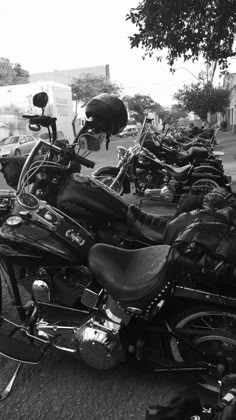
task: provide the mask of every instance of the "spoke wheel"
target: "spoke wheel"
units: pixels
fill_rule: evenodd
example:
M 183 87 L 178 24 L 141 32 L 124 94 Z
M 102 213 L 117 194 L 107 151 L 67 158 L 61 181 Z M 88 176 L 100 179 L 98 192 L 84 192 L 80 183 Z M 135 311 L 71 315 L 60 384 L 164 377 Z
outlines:
M 212 363 L 217 363 L 217 354 L 222 353 L 226 358 L 230 357 L 233 361 L 232 370 L 235 371 L 236 367 L 236 312 L 220 308 L 204 306 L 206 307 L 195 307 L 179 315 L 170 325 L 178 330 L 181 336 L 181 328 L 187 328 L 193 331 L 185 337 L 198 349 L 204 352 Z M 201 355 L 172 335 L 170 338 L 170 348 L 172 356 L 176 361 L 193 363 L 202 360 Z M 218 378 L 215 372 L 201 374 L 198 378 L 199 384 L 212 391 L 218 391 Z
M 105 175 L 99 178 L 99 180 L 103 183 L 109 187 L 111 185 L 115 178 L 115 176 L 111 175 Z M 123 192 L 123 184 L 119 181 L 117 181 L 113 187 L 112 190 L 116 192 L 117 194 L 121 195 Z
M 196 181 L 192 184 L 192 191 L 195 192 L 202 193 L 206 194 L 213 190 L 214 188 L 218 188 L 220 186 L 216 181 L 209 179 L 206 178 L 205 180 L 204 178 Z

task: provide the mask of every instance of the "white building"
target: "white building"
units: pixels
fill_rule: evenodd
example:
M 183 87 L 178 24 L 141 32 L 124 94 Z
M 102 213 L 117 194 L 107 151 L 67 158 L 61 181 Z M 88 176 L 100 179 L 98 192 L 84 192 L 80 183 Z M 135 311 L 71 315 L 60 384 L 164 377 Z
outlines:
M 37 81 L 39 82 L 16 85 L 13 85 L 0 87 L 0 139 L 13 135 L 29 133 L 28 120 L 22 117 L 23 114 L 31 114 L 29 115 L 41 114 L 41 110 L 33 106 L 33 96 L 37 93 L 44 91 L 48 94 L 48 103 L 45 109 L 45 115 L 49 115 L 57 118 L 57 130 L 62 131 L 68 140 L 72 143 L 74 136 L 73 137 L 72 121 L 74 116 L 73 111 L 72 96 L 71 87 L 54 82 Z M 46 129 L 41 130 L 46 131 Z
M 70 85 L 72 84 L 74 79 L 80 78 L 88 74 L 91 74 L 104 77 L 107 82 L 111 81 L 110 80 L 110 69 L 109 64 L 104 64 L 106 65 L 94 66 L 90 67 L 73 69 L 61 70 L 55 70 L 51 72 L 44 72 L 32 74 L 30 76 L 30 82 L 45 81 L 51 81 L 63 84 Z
M 226 110 L 226 118 L 228 129 L 229 129 L 233 132 L 236 133 L 236 73 L 230 73 L 224 77 L 223 87 L 224 85 L 224 87 L 229 89 L 230 94 L 229 95 L 229 105 Z

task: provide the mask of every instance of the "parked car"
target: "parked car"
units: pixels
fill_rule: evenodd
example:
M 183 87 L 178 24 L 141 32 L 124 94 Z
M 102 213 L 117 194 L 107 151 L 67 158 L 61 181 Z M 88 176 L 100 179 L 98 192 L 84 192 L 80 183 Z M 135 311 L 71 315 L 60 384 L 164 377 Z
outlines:
M 5 144 L 5 143 L 8 138 L 8 137 L 1 139 L 0 142 L 0 147 Z
M 139 129 L 135 126 L 133 126 L 129 125 L 131 126 L 126 126 L 119 134 L 118 132 L 118 136 L 122 138 L 129 137 L 133 137 L 137 135 L 139 131 Z
M 63 131 L 57 131 L 57 141 L 60 141 L 69 143 L 67 139 L 65 137 Z M 37 139 L 41 139 L 49 142 L 49 136 L 48 132 L 42 132 L 44 133 L 39 133 L 36 137 Z
M 12 136 L 2 140 L 5 140 L 1 142 L 0 143 L 0 157 L 17 156 L 25 155 L 23 156 L 25 156 L 29 154 L 31 150 L 34 146 L 36 144 L 37 140 L 34 136 L 30 135 L 15 135 L 17 136 Z

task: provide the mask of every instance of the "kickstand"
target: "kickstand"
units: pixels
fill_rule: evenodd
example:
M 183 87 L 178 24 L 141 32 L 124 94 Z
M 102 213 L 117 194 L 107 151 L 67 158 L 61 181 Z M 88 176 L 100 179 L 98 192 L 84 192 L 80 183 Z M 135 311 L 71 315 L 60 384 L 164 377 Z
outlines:
M 6 387 L 2 390 L 0 392 L 0 402 L 7 398 L 10 393 L 14 382 L 16 378 L 17 374 L 19 370 L 22 365 L 22 363 L 19 363 L 10 381 Z

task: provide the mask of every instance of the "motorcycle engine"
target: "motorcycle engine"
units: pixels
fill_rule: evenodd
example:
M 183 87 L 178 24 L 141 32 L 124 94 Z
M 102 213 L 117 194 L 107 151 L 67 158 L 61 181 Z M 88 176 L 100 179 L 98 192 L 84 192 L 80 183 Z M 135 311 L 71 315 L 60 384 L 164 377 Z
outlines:
M 83 329 L 75 333 L 75 339 L 77 340 L 81 358 L 88 365 L 96 369 L 103 370 L 108 370 L 118 365 L 124 358 L 125 353 L 119 336 L 119 331 L 106 323 L 102 324 L 97 322 L 93 318 L 85 325 Z M 114 323 L 113 327 L 116 327 Z
M 153 171 L 141 170 L 137 169 L 137 175 L 138 179 L 139 187 L 140 190 L 144 190 L 147 188 L 157 188 L 162 184 L 163 180 L 163 176 L 162 174 L 154 173 Z
M 172 187 L 171 185 L 164 185 L 166 186 L 162 187 L 160 194 L 161 198 L 166 201 L 173 202 L 175 198 L 175 191 Z
M 75 339 L 78 343 L 81 359 L 88 365 L 96 369 L 103 370 L 108 370 L 120 364 L 125 359 L 126 351 L 125 344 L 121 341 L 120 332 L 122 325 L 129 323 L 130 317 L 123 310 L 119 308 L 112 298 L 108 297 L 108 304 L 106 310 L 106 314 L 109 318 L 109 320 L 102 320 L 98 321 L 94 318 L 91 318 L 84 326 L 75 332 Z

